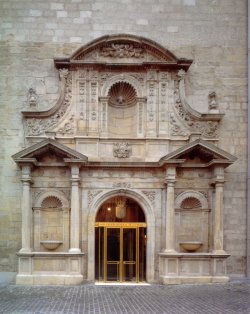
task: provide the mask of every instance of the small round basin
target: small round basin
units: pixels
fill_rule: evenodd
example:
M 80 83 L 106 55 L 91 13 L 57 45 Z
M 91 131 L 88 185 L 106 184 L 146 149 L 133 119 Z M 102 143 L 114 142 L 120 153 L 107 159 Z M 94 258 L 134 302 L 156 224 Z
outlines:
M 54 250 L 58 248 L 60 244 L 61 245 L 63 243 L 62 241 L 50 240 L 47 240 L 39 242 L 47 249 L 50 250 Z
M 194 241 L 189 241 L 187 242 L 181 242 L 179 243 L 182 248 L 186 251 L 190 252 L 194 252 L 198 250 L 202 245 L 202 242 Z

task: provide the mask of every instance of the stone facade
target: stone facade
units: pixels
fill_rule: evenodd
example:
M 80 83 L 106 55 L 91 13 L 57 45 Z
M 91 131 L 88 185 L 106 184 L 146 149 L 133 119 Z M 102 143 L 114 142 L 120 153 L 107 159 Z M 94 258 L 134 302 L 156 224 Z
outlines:
M 146 215 L 148 240 L 146 280 L 150 282 L 159 281 L 167 283 L 226 281 L 228 275 L 244 276 L 246 272 L 246 237 L 247 101 L 246 16 L 247 1 L 203 1 L 165 1 L 157 4 L 153 1 L 133 3 L 129 1 L 82 2 L 73 0 L 56 2 L 3 1 L 1 41 L 1 123 L 2 129 L 1 172 L 1 237 L 0 266 L 2 271 L 18 271 L 17 283 L 51 283 L 68 284 L 94 279 L 94 231 L 96 214 L 104 202 L 117 195 L 130 197 L 140 205 Z M 194 253 L 189 253 L 179 244 L 184 242 L 201 242 L 202 246 Z M 45 247 L 50 245 L 58 245 L 52 250 Z M 132 35 L 111 35 L 125 32 Z

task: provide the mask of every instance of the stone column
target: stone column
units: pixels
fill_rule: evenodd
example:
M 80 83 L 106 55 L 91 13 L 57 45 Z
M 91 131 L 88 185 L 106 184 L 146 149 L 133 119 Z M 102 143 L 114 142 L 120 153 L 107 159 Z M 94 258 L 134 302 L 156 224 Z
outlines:
M 213 220 L 213 234 L 214 238 L 213 245 L 213 253 L 216 254 L 225 254 L 225 252 L 223 248 L 223 198 L 224 176 L 224 168 L 220 166 L 214 169 L 215 179 L 215 200 Z
M 79 247 L 79 226 L 80 220 L 79 191 L 79 180 L 80 182 L 79 174 L 79 170 L 80 166 L 78 165 L 73 165 L 75 164 L 71 165 L 71 210 L 70 231 L 70 247 L 69 252 L 73 252 L 77 253 L 81 252 L 80 248 Z
M 21 179 L 22 183 L 22 199 L 21 203 L 22 217 L 22 247 L 20 251 L 21 253 L 30 252 L 32 251 L 31 245 L 32 235 L 32 220 L 31 199 L 31 193 L 30 189 L 31 179 L 30 175 L 31 169 L 31 165 L 26 164 L 22 166 L 22 175 Z
M 175 253 L 175 210 L 174 206 L 175 196 L 174 188 L 176 175 L 176 168 L 174 167 L 170 167 L 167 169 L 166 182 L 167 187 L 166 196 L 166 247 L 165 252 L 168 253 Z

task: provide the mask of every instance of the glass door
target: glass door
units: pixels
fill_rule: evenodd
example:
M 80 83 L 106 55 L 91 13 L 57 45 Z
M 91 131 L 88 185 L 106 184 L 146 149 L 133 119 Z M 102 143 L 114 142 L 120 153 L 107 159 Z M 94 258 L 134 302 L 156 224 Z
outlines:
M 95 251 L 96 255 L 95 260 L 95 264 L 96 280 L 107 282 L 134 282 L 145 281 L 146 265 L 146 223 L 96 223 L 96 242 Z

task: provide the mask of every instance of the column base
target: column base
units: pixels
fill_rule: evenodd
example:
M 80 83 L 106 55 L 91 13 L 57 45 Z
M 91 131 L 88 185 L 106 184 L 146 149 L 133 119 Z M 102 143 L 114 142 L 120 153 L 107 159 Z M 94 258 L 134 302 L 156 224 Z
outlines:
M 162 252 L 164 253 L 171 254 L 175 254 L 178 252 L 176 250 L 172 249 L 166 249 Z
M 221 250 L 214 250 L 213 249 L 212 254 L 217 255 L 227 255 L 227 254 L 223 249 Z
M 78 248 L 70 248 L 69 251 L 69 253 L 81 253 L 81 250 Z
M 19 253 L 30 253 L 33 251 L 29 248 L 21 248 L 19 251 Z

